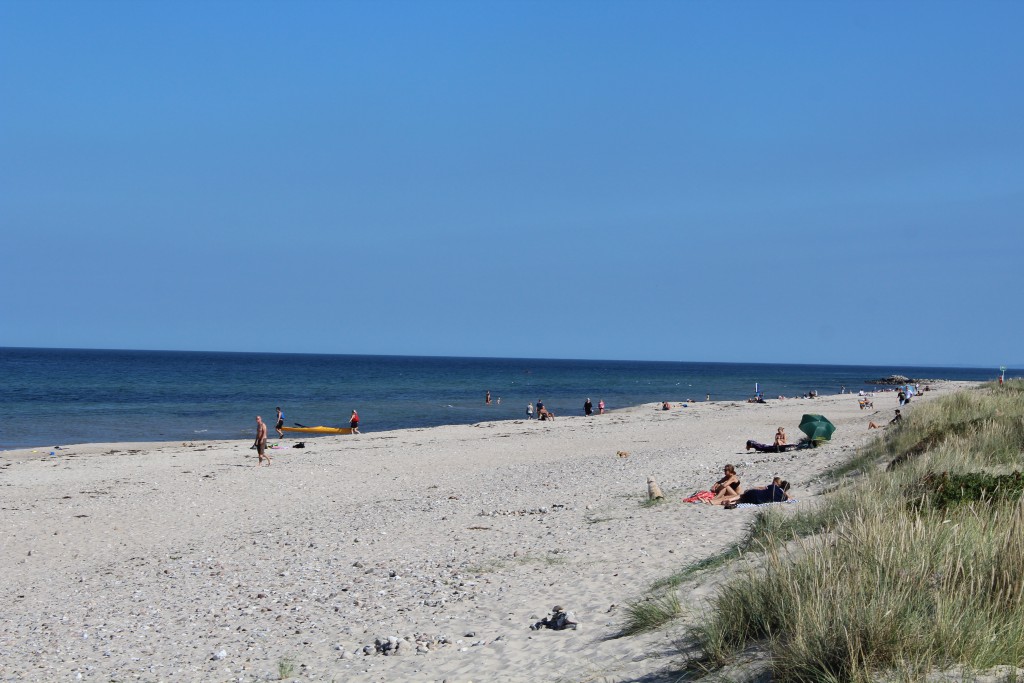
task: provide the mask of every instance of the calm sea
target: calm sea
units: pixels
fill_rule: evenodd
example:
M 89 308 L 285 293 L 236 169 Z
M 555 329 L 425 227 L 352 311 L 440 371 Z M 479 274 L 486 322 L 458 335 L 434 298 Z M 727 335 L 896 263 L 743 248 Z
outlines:
M 994 369 L 610 361 L 189 352 L 122 351 L 0 348 L 0 449 L 92 442 L 145 441 L 246 438 L 254 433 L 254 416 L 259 414 L 272 425 L 276 406 L 284 408 L 286 424 L 346 426 L 352 408 L 359 411 L 363 432 L 523 418 L 527 403 L 542 400 L 556 415 L 581 414 L 584 399 L 604 400 L 609 409 L 656 401 L 703 400 L 709 392 L 713 400 L 741 400 L 753 395 L 756 382 L 767 397 L 799 395 L 813 389 L 822 394 L 866 388 L 864 381 L 896 373 L 915 378 L 986 380 L 997 376 Z M 491 391 L 492 405 L 484 404 L 485 391 Z

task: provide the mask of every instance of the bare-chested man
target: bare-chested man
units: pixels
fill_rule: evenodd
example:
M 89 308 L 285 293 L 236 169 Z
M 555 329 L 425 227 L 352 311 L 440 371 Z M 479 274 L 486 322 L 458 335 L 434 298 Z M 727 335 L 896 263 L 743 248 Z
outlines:
M 271 457 L 266 453 L 267 441 L 267 426 L 262 420 L 261 416 L 257 416 L 256 419 L 257 428 L 254 446 L 257 450 L 258 454 L 258 460 L 257 467 L 261 466 L 265 457 L 267 461 L 267 466 L 271 466 Z

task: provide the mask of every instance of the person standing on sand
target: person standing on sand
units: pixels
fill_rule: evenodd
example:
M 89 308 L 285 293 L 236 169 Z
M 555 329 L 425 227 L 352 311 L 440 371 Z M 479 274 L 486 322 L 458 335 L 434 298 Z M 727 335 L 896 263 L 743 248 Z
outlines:
M 358 434 L 360 433 L 358 429 L 359 423 L 359 417 L 356 410 L 354 408 L 351 413 L 350 422 L 350 428 L 352 434 Z
M 271 459 L 269 455 L 265 455 L 267 444 L 267 426 L 262 420 L 261 416 L 256 416 L 257 431 L 254 446 L 258 453 L 258 460 L 257 467 L 261 466 L 265 456 L 267 461 L 267 466 L 271 466 Z
M 599 400 L 598 406 L 599 414 L 604 414 L 605 410 L 605 403 L 602 398 L 601 400 Z
M 279 439 L 283 438 L 284 434 L 282 430 L 284 423 L 283 413 L 281 408 L 277 406 L 276 410 L 277 414 L 275 429 L 278 435 Z
M 584 412 L 586 416 L 591 416 L 593 411 L 593 406 L 590 398 L 588 397 L 584 404 Z
M 528 405 L 526 411 L 526 415 L 528 420 L 532 420 L 534 415 L 533 403 L 528 403 Z

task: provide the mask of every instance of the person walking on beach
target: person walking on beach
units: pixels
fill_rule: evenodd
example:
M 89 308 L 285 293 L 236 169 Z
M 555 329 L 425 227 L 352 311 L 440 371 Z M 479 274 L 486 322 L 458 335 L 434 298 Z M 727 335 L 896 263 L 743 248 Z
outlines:
M 352 434 L 358 434 L 360 433 L 358 428 L 359 424 L 359 417 L 357 412 L 354 408 L 351 413 L 350 422 L 350 428 Z
M 265 456 L 267 461 L 267 466 L 271 466 L 271 459 L 269 455 L 265 455 L 267 444 L 267 426 L 262 420 L 261 416 L 256 416 L 257 431 L 254 446 L 256 448 L 258 455 L 257 467 L 261 466 Z
M 605 410 L 605 402 L 601 399 L 598 404 L 598 408 L 599 414 L 604 414 Z
M 533 404 L 529 402 L 526 411 L 527 418 L 528 420 L 532 420 L 534 416 L 534 413 Z
M 276 410 L 277 414 L 275 429 L 278 435 L 279 439 L 283 438 L 284 434 L 282 430 L 284 423 L 283 413 L 281 408 L 277 406 Z
M 584 412 L 586 416 L 591 416 L 593 411 L 593 406 L 590 398 L 588 397 L 584 404 Z

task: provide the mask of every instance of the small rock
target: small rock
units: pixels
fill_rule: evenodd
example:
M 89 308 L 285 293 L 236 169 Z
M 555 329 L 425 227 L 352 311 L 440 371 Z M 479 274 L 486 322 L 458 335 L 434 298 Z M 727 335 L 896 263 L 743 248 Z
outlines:
M 226 650 L 222 649 L 211 656 L 211 660 L 216 661 L 224 660 L 227 656 Z

